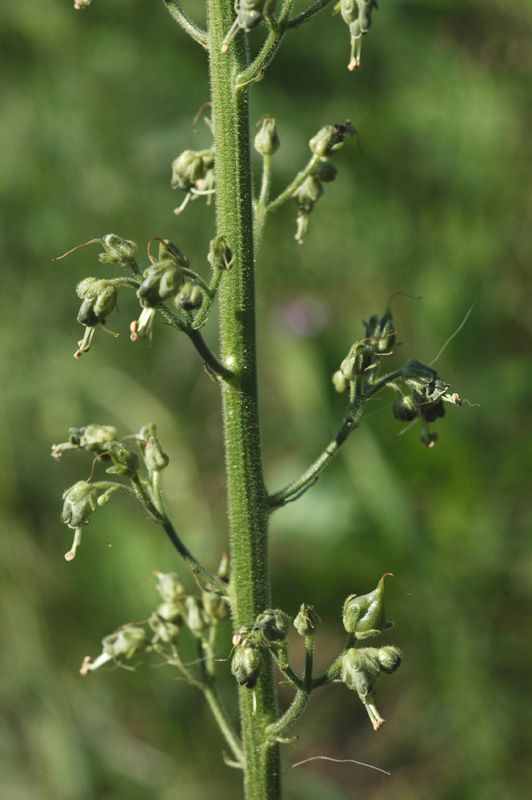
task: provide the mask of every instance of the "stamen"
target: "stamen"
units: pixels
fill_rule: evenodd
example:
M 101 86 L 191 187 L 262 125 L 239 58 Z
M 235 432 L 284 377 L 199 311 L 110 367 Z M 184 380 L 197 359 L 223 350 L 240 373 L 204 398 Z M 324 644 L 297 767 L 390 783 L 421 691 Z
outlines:
M 71 561 L 75 558 L 76 552 L 81 542 L 82 528 L 76 528 L 75 530 L 74 537 L 71 549 L 66 553 L 64 557 L 66 561 Z

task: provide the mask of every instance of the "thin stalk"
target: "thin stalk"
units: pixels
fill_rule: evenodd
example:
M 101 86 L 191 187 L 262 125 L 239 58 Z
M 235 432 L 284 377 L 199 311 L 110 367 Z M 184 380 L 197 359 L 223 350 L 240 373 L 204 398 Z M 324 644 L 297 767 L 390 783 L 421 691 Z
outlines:
M 222 42 L 234 19 L 233 0 L 208 0 L 208 17 L 211 91 L 216 159 L 216 233 L 227 237 L 235 260 L 219 288 L 222 363 L 235 374 L 232 380 L 220 384 L 222 390 L 231 566 L 230 595 L 234 629 L 251 624 L 259 613 L 270 605 L 270 593 L 267 551 L 267 497 L 262 474 L 256 370 L 253 221 L 252 204 L 252 181 L 249 146 L 249 119 L 247 90 L 234 90 L 234 77 L 247 67 L 246 36 L 240 34 L 226 53 L 221 52 Z M 281 800 L 279 750 L 276 745 L 264 752 L 265 729 L 276 718 L 276 692 L 271 659 L 267 659 L 254 689 L 255 709 L 251 691 L 244 686 L 239 690 L 240 712 L 245 764 L 245 792 L 247 800 Z
M 291 29 L 299 26 L 307 21 L 327 6 L 331 4 L 332 0 L 316 0 L 316 2 L 312 3 L 308 8 L 290 20 L 287 27 Z
M 292 198 L 293 194 L 297 191 L 306 179 L 318 165 L 321 159 L 318 155 L 313 155 L 304 169 L 300 171 L 289 185 L 272 201 L 268 204 L 266 210 L 268 213 L 275 210 L 287 201 Z
M 263 164 L 261 184 L 259 195 L 255 208 L 255 217 L 254 234 L 256 249 L 260 243 L 268 211 L 267 210 L 271 188 L 272 174 L 272 160 L 271 155 L 265 154 L 263 157 Z
M 205 49 L 208 49 L 208 38 L 207 33 L 194 23 L 182 9 L 178 0 L 163 0 L 166 7 L 172 17 L 185 31 L 190 37 Z
M 247 65 L 237 76 L 236 87 L 239 92 L 247 88 L 253 83 L 262 79 L 267 68 L 275 56 L 279 47 L 287 26 L 294 0 L 283 0 L 283 4 L 278 18 L 268 20 L 270 30 L 266 39 L 261 49 L 256 57 L 251 64 Z

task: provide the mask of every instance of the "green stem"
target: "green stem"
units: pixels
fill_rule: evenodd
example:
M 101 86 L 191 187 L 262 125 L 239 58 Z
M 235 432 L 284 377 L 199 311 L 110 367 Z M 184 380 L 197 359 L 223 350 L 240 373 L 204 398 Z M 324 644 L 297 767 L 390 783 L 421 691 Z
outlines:
M 348 649 L 352 647 L 355 641 L 355 637 L 351 634 L 349 634 L 342 650 L 338 657 L 334 660 L 329 668 L 326 672 L 312 680 L 312 689 L 329 684 L 337 678 L 340 671 L 342 658 Z
M 269 497 L 269 506 L 272 511 L 297 499 L 311 487 L 318 479 L 323 471 L 333 459 L 341 446 L 346 440 L 352 431 L 358 426 L 362 412 L 362 403 L 357 403 L 349 406 L 348 412 L 335 436 L 309 468 L 297 479 Z
M 202 305 L 194 319 L 193 327 L 198 330 L 204 325 L 207 320 L 210 309 L 215 298 L 222 278 L 225 270 L 214 270 L 209 286 Z
M 208 49 L 208 38 L 207 33 L 194 23 L 182 9 L 178 0 L 163 0 L 166 7 L 172 17 L 185 31 L 190 37 L 205 49 Z
M 267 208 L 271 189 L 272 171 L 271 165 L 272 161 L 271 156 L 267 154 L 263 156 L 263 165 L 261 185 L 258 199 L 255 208 L 255 213 L 254 236 L 256 249 L 258 249 L 262 236 L 267 214 Z
M 287 201 L 293 197 L 293 195 L 299 188 L 320 162 L 320 157 L 314 154 L 304 169 L 300 171 L 289 185 L 272 201 L 268 204 L 266 209 L 267 213 L 275 210 Z
M 253 223 L 251 170 L 249 146 L 249 121 L 247 92 L 234 90 L 234 77 L 247 66 L 246 35 L 238 35 L 227 53 L 221 53 L 222 42 L 234 19 L 233 0 L 208 0 L 210 70 L 217 178 L 216 211 L 217 234 L 227 236 L 235 261 L 219 287 L 222 362 L 235 373 L 233 379 L 220 385 L 222 390 L 229 526 L 232 571 L 230 590 L 234 630 L 252 624 L 257 615 L 271 604 L 267 552 L 267 498 L 262 472 L 256 370 Z M 240 712 L 245 762 L 245 791 L 247 800 L 281 800 L 279 751 L 277 746 L 264 750 L 265 729 L 276 717 L 276 692 L 271 659 L 266 659 L 255 689 L 255 711 L 253 705 L 253 693 L 244 686 L 239 690 Z
M 279 16 L 276 20 L 268 19 L 270 30 L 267 37 L 260 51 L 252 63 L 248 65 L 237 75 L 236 84 L 237 91 L 241 91 L 249 87 L 249 85 L 262 79 L 267 68 L 275 56 L 279 47 L 287 26 L 294 0 L 284 0 Z

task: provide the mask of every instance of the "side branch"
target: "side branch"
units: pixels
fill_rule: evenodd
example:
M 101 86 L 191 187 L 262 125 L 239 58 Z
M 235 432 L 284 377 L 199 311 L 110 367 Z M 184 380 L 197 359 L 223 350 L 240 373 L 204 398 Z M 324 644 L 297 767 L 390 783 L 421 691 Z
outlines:
M 294 0 L 284 0 L 278 19 L 271 19 L 267 20 L 270 28 L 270 31 L 260 51 L 251 64 L 244 69 L 237 77 L 235 87 L 237 91 L 247 88 L 250 84 L 261 80 L 265 71 L 272 61 L 279 47 L 284 34 L 288 27 L 289 23 L 289 18 L 293 5 Z
M 194 23 L 186 13 L 182 9 L 178 0 L 163 0 L 168 11 L 172 17 L 185 31 L 192 39 L 202 46 L 205 50 L 209 49 L 207 32 L 202 29 Z
M 295 28 L 306 22 L 316 14 L 329 5 L 333 0 L 317 0 L 304 11 L 293 18 L 288 22 L 287 29 Z

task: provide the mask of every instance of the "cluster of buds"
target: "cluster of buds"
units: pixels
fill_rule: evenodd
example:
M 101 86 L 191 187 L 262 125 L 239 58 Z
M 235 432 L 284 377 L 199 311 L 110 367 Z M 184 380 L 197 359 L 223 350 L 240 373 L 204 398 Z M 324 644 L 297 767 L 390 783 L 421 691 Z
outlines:
M 80 672 L 85 675 L 110 662 L 120 665 L 141 653 L 153 651 L 167 659 L 170 664 L 175 657 L 178 637 L 183 626 L 187 626 L 195 638 L 203 639 L 213 624 L 226 615 L 226 601 L 218 595 L 204 592 L 202 598 L 187 595 L 183 586 L 176 574 L 155 572 L 156 588 L 160 598 L 160 602 L 144 623 L 127 624 L 102 640 L 102 653 L 92 661 L 88 656 L 83 661 Z
M 340 12 L 343 20 L 349 28 L 351 43 L 351 48 L 350 59 L 348 65 L 348 70 L 353 71 L 360 66 L 360 61 L 362 37 L 367 34 L 372 23 L 372 12 L 378 8 L 377 0 L 340 0 L 335 9 Z
M 380 356 L 392 354 L 396 341 L 396 333 L 391 311 L 389 306 L 382 316 L 375 314 L 371 316 L 368 322 L 363 322 L 366 336 L 352 345 L 345 359 L 341 362 L 340 367 L 333 375 L 332 380 L 336 390 L 340 393 L 345 392 L 347 388 L 352 386 L 361 378 L 371 380 L 374 376 L 378 366 L 378 360 Z
M 393 387 L 400 392 L 400 397 L 395 399 L 393 405 L 393 413 L 395 418 L 403 422 L 411 422 L 420 417 L 423 423 L 422 442 L 428 447 L 433 447 L 439 437 L 428 429 L 428 424 L 434 422 L 445 415 L 445 402 L 458 406 L 462 405 L 462 400 L 459 394 L 449 391 L 450 386 L 442 380 L 434 369 L 414 359 L 409 359 L 401 371 L 401 380 Z
M 276 0 L 235 0 L 235 9 L 236 15 L 235 19 L 223 41 L 221 48 L 222 53 L 226 53 L 228 50 L 232 41 L 240 30 L 248 32 L 254 28 L 264 19 L 268 19 L 273 12 L 275 6 Z
M 85 327 L 84 337 L 78 342 L 78 348 L 74 354 L 75 359 L 79 359 L 82 354 L 89 351 L 96 328 L 100 325 L 105 330 L 106 321 L 109 314 L 113 311 L 117 304 L 118 288 L 122 286 L 135 286 L 134 281 L 127 277 L 107 279 L 100 279 L 93 277 L 88 277 L 77 284 L 76 293 L 82 302 L 76 320 Z M 135 256 L 137 245 L 133 242 L 113 234 L 108 234 L 100 238 L 90 240 L 73 248 L 66 253 L 53 260 L 59 260 L 82 247 L 92 244 L 100 244 L 104 250 L 98 255 L 100 263 L 131 269 L 136 267 Z
M 293 194 L 293 198 L 297 207 L 296 232 L 294 239 L 301 245 L 309 229 L 309 216 L 317 202 L 324 192 L 323 183 L 331 182 L 335 180 L 337 173 L 336 167 L 328 160 L 343 144 L 347 135 L 353 135 L 355 131 L 350 122 L 346 121 L 345 123 L 325 126 L 309 141 L 309 146 L 314 158 L 319 160 L 318 166 L 309 174 Z
M 366 710 L 375 730 L 379 728 L 384 721 L 377 709 L 374 701 L 375 695 L 374 684 L 381 672 L 392 673 L 400 666 L 402 655 L 400 650 L 392 645 L 379 648 L 351 648 L 346 651 L 341 660 L 341 679 L 350 690 L 356 691 Z M 364 595 L 351 595 L 346 599 L 343 609 L 343 622 L 345 630 L 357 640 L 364 640 L 378 636 L 392 628 L 393 624 L 386 619 L 384 604 L 384 580 L 388 572 L 380 580 L 375 590 Z
M 134 440 L 140 451 L 140 458 L 136 451 L 117 439 L 117 430 L 112 426 L 95 424 L 69 429 L 67 441 L 52 445 L 52 457 L 59 460 L 65 451 L 74 450 L 86 451 L 107 465 L 106 474 L 130 479 L 134 483 L 140 479 L 148 486 L 152 484 L 154 474 L 159 472 L 168 465 L 168 457 L 163 451 L 157 436 L 157 428 L 153 423 L 141 428 L 139 433 L 127 438 Z M 73 546 L 64 557 L 70 562 L 74 557 L 81 541 L 82 530 L 97 507 L 105 505 L 116 491 L 124 487 L 124 483 L 105 481 L 92 482 L 83 480 L 76 483 L 64 492 L 61 518 L 62 522 L 75 531 Z M 149 480 L 142 476 L 142 464 Z
M 255 686 L 263 665 L 264 653 L 267 649 L 276 650 L 283 645 L 286 639 L 291 621 L 289 615 L 279 609 L 268 609 L 258 615 L 253 625 L 242 628 L 233 638 L 234 649 L 231 664 L 231 671 L 240 685 L 251 689 Z
M 176 215 L 180 214 L 188 204 L 190 200 L 203 196 L 207 197 L 207 203 L 215 191 L 215 172 L 214 168 L 215 158 L 213 149 L 208 149 L 197 151 L 187 149 L 174 159 L 172 166 L 171 187 L 185 192 L 185 200 L 173 211 Z
M 204 292 L 197 282 L 195 274 L 189 269 L 190 263 L 188 259 L 172 241 L 160 238 L 158 255 L 156 259 L 149 253 L 150 265 L 142 274 L 142 281 L 136 293 L 141 305 L 142 310 L 138 319 L 133 321 L 130 326 L 130 337 L 132 341 L 136 341 L 140 338 L 151 338 L 157 307 L 160 303 L 168 299 L 172 299 L 176 308 L 189 311 L 199 308 L 203 302 Z

